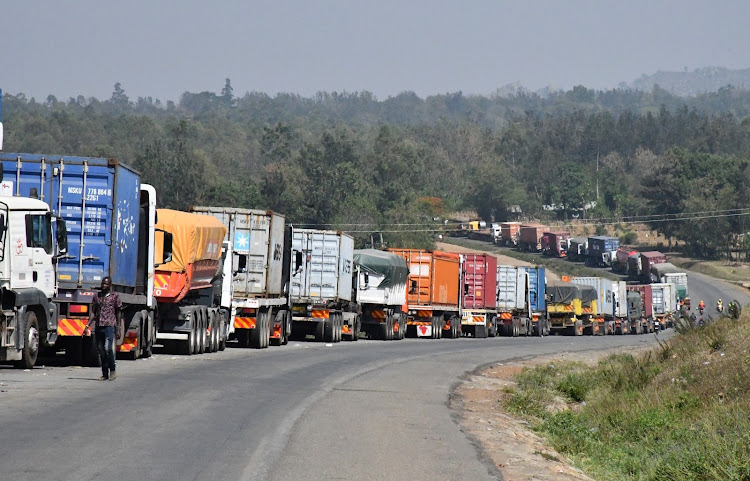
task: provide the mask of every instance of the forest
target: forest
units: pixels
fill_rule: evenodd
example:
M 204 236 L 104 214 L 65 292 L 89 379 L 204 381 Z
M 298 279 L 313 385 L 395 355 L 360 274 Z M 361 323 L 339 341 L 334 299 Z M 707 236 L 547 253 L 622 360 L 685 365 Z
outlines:
M 141 172 L 144 181 L 157 187 L 160 207 L 184 209 L 191 205 L 219 205 L 276 210 L 296 225 L 341 230 L 351 233 L 361 247 L 380 234 L 388 245 L 430 247 L 446 216 L 455 211 L 475 211 L 487 222 L 520 218 L 544 221 L 583 218 L 594 225 L 615 225 L 624 233 L 629 223 L 644 221 L 672 242 L 681 243 L 688 254 L 708 258 L 727 256 L 730 252 L 750 252 L 744 233 L 750 229 L 750 91 L 729 86 L 699 96 L 679 97 L 657 86 L 649 91 L 619 89 L 598 91 L 581 86 L 544 95 L 523 92 L 506 96 L 466 96 L 459 92 L 421 98 L 409 91 L 381 101 L 369 92 L 319 93 L 310 99 L 293 94 L 270 95 L 253 91 L 236 97 L 229 78 L 219 92 L 184 93 L 177 102 L 140 97 L 132 100 L 118 82 L 109 99 L 48 97 L 43 101 L 5 92 L 2 100 L 5 129 L 5 151 L 115 158 Z

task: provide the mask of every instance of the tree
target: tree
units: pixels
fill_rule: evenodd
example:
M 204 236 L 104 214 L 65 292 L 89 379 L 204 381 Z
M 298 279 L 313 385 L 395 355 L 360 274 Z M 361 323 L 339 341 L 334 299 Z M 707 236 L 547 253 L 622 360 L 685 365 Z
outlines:
M 116 82 L 114 86 L 114 90 L 110 99 L 111 103 L 122 108 L 129 107 L 130 103 L 129 99 L 122 87 L 120 82 Z
M 233 94 L 233 90 L 230 79 L 226 77 L 225 81 L 225 85 L 221 92 L 221 97 L 223 101 L 227 106 L 232 106 L 234 98 Z

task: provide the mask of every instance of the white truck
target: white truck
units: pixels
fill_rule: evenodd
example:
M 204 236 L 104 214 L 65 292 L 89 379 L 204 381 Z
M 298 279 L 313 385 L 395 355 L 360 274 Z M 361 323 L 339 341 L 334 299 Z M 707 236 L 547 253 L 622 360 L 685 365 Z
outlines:
M 19 197 L 0 197 L 0 284 L 2 299 L 2 309 L 0 325 L 0 362 L 11 361 L 18 368 L 30 369 L 35 365 L 40 349 L 54 346 L 57 334 L 58 308 L 52 300 L 56 293 L 56 273 L 52 259 L 67 252 L 67 232 L 63 219 L 54 219 L 55 242 L 53 244 L 53 219 L 47 204 L 41 200 Z
M 651 283 L 652 301 L 652 307 L 655 329 L 662 330 L 666 328 L 672 324 L 672 319 L 677 310 L 676 305 L 676 287 L 673 283 Z
M 354 242 L 352 237 L 341 232 L 311 229 L 303 229 L 291 227 L 291 252 L 290 293 L 292 308 L 292 339 L 301 340 L 308 335 L 313 335 L 316 341 L 337 342 L 342 340 L 345 324 L 351 326 L 356 322 L 357 310 L 352 294 Z
M 366 333 L 368 338 L 386 340 L 399 340 L 404 338 L 406 333 L 406 313 L 403 308 L 406 303 L 406 288 L 409 269 L 405 259 L 398 255 L 383 251 L 371 249 L 354 250 L 354 288 L 359 314 L 351 325 L 345 320 L 343 333 L 348 339 L 356 341 L 360 330 Z

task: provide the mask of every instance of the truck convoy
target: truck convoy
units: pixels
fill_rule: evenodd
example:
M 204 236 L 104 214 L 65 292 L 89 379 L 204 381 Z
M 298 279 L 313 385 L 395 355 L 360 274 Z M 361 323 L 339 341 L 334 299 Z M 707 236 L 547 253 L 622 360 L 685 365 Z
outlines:
M 519 235 L 518 248 L 525 251 L 538 252 L 542 250 L 542 237 L 547 227 L 537 224 L 522 224 L 519 229 Z

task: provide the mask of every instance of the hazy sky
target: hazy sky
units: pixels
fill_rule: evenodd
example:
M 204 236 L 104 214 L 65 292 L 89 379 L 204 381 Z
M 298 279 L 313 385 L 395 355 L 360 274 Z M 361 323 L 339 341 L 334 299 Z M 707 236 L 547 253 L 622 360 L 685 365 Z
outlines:
M 534 89 L 542 87 L 569 88 L 579 83 L 591 88 L 610 88 L 648 72 L 710 66 L 750 68 L 750 0 L 700 0 L 540 1 L 466 0 L 462 1 L 418 0 L 265 0 L 0 0 L 0 87 L 6 93 L 23 93 L 42 102 L 50 92 L 62 100 L 79 95 L 109 98 L 117 81 L 131 98 L 150 96 L 164 100 L 178 100 L 182 92 L 220 91 L 229 76 L 237 96 L 249 91 L 294 92 L 308 97 L 318 91 L 372 91 L 380 100 L 410 89 L 421 96 L 459 91 L 469 94 L 488 94 L 513 81 Z

